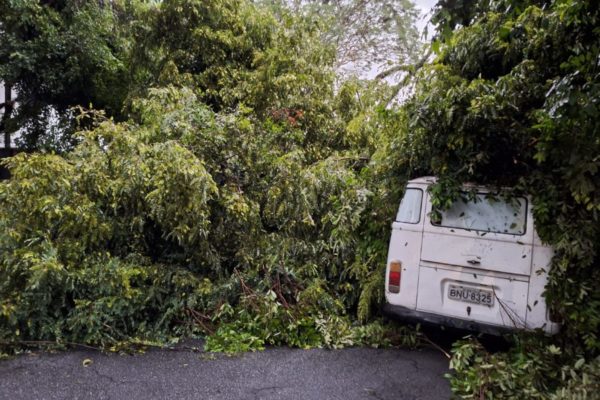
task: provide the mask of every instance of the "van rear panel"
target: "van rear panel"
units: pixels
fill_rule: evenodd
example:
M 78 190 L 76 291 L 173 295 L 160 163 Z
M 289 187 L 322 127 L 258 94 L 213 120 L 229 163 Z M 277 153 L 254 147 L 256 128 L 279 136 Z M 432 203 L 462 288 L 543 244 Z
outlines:
M 417 310 L 436 313 L 468 320 L 474 320 L 489 324 L 505 326 L 511 328 L 524 328 L 526 319 L 526 309 L 528 290 L 528 282 L 523 280 L 517 280 L 486 275 L 480 271 L 453 270 L 442 267 L 429 267 L 421 266 L 419 278 Z

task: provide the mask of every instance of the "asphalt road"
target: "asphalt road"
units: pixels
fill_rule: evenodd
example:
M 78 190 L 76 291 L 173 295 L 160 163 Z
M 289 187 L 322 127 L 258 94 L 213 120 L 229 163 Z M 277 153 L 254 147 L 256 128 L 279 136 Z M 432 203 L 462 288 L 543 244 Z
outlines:
M 204 353 L 182 350 L 176 351 L 154 350 L 138 355 L 104 354 L 92 351 L 70 351 L 54 354 L 38 353 L 0 361 L 0 399 L 109 399 L 142 400 L 155 399 L 316 399 L 320 400 L 385 399 L 403 400 L 414 399 L 448 399 L 450 395 L 449 383 L 442 375 L 448 371 L 448 361 L 440 352 L 427 349 L 412 351 L 407 350 L 358 348 L 332 351 L 319 349 L 305 350 L 274 348 L 263 352 L 249 353 L 231 357 L 219 355 L 215 358 Z M 93 361 L 87 366 L 82 365 L 85 358 Z

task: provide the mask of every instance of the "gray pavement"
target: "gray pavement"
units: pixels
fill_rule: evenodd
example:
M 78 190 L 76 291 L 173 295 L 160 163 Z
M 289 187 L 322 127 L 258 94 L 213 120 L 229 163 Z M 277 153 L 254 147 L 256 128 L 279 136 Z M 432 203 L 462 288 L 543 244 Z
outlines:
M 144 354 L 132 355 L 103 354 L 99 352 L 73 350 L 57 354 L 37 353 L 0 362 L 0 399 L 127 399 L 249 399 L 338 399 L 342 400 L 363 399 L 391 399 L 398 400 L 421 399 L 448 399 L 450 395 L 449 383 L 442 375 L 448 371 L 448 361 L 441 353 L 427 349 L 412 351 L 406 350 L 357 348 L 331 351 L 319 349 L 305 350 L 274 348 L 262 352 L 241 354 L 233 357 L 186 351 L 151 350 Z M 93 360 L 87 367 L 82 366 L 85 359 Z

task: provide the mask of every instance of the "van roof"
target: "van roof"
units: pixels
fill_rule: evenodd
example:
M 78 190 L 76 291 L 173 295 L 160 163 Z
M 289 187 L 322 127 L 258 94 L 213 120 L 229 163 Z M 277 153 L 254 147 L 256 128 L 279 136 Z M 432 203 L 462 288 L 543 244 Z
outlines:
M 436 182 L 437 178 L 433 176 L 422 176 L 424 177 L 419 177 L 408 181 L 409 184 L 428 184 L 428 185 Z
M 437 182 L 437 177 L 433 176 L 423 176 L 408 181 L 407 184 L 423 184 L 428 186 Z M 480 185 L 471 182 L 467 182 L 462 185 L 462 189 L 472 189 L 474 188 L 478 190 L 487 191 L 492 190 L 497 191 L 497 188 L 488 187 Z M 501 188 L 506 190 L 510 190 L 510 188 Z

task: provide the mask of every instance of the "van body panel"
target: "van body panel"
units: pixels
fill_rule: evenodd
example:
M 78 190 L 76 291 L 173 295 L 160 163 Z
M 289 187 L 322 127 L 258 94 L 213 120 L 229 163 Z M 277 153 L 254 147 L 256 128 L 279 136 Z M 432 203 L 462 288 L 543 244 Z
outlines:
M 470 267 L 458 267 L 454 265 L 442 264 L 429 262 L 427 261 L 421 260 L 420 267 L 428 267 L 452 271 L 456 271 L 458 270 L 466 273 L 478 275 L 482 274 L 488 276 L 492 278 L 497 278 L 520 281 L 524 282 L 529 283 L 529 275 L 519 275 L 496 271 L 485 270 L 480 268 Z
M 399 293 L 391 293 L 387 290 L 389 277 L 386 273 L 386 295 L 390 302 L 401 304 L 411 308 L 416 308 L 419 271 L 418 266 L 422 232 L 409 231 L 398 227 L 392 229 L 392 234 L 388 256 L 388 266 L 392 260 L 397 260 L 401 262 L 401 276 L 400 289 Z
M 548 246 L 540 245 L 534 245 L 534 250 L 532 266 L 530 278 L 530 286 L 528 295 L 527 318 L 527 323 L 529 328 L 542 327 L 549 333 L 557 333 L 559 328 L 558 324 L 554 323 L 549 320 L 549 315 L 546 303 L 543 294 L 545 290 L 545 286 L 547 281 L 547 273 L 550 266 L 549 260 L 551 260 L 554 254 L 553 249 Z
M 525 328 L 528 283 L 521 281 L 512 281 L 507 279 L 460 271 L 451 271 L 443 269 L 427 267 L 421 267 L 419 279 L 417 310 L 437 313 L 448 316 L 452 316 L 467 320 L 479 321 L 488 324 L 505 326 L 511 328 Z M 488 290 L 494 294 L 493 305 L 474 304 L 452 299 L 448 297 L 450 285 Z
M 529 275 L 531 270 L 532 250 L 532 245 L 496 240 L 491 240 L 479 237 L 475 238 L 462 235 L 451 235 L 443 233 L 425 231 L 423 235 L 423 241 L 421 259 L 427 261 L 464 267 L 474 267 L 485 270 L 496 271 L 522 275 Z
M 423 193 L 423 197 L 420 214 L 420 219 L 418 223 L 413 224 L 409 223 L 393 222 L 390 243 L 388 252 L 387 265 L 389 266 L 391 261 L 396 260 L 402 263 L 400 289 L 399 293 L 392 293 L 388 291 L 389 276 L 386 272 L 385 295 L 388 302 L 395 304 L 401 304 L 412 309 L 416 308 L 419 271 L 419 264 L 421 249 L 423 229 L 424 222 L 426 218 L 425 211 L 425 204 L 426 186 L 422 185 L 411 185 L 406 189 L 420 189 Z
M 396 317 L 408 322 L 442 325 L 459 329 L 463 329 L 497 335 L 513 332 L 515 328 L 509 328 L 502 326 L 493 324 L 489 324 L 479 321 L 463 319 L 452 316 L 447 316 L 437 313 L 414 310 L 401 306 L 388 303 L 383 306 L 384 314 Z

